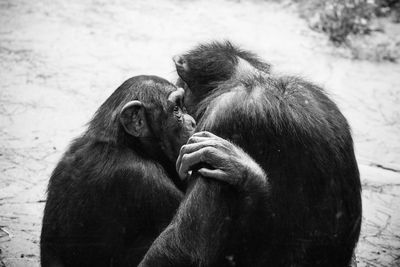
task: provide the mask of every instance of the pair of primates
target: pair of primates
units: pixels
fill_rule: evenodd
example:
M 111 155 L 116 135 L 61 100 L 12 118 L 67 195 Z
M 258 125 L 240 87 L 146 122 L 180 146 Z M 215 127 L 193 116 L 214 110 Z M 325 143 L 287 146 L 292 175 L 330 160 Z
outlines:
M 74 141 L 55 169 L 50 179 L 41 235 L 41 266 L 165 266 L 349 266 L 359 235 L 361 220 L 360 180 L 349 125 L 337 107 L 318 86 L 296 77 L 284 77 L 271 74 L 270 65 L 262 61 L 253 53 L 239 49 L 228 42 L 220 43 L 216 42 L 198 46 L 187 53 L 174 59 L 179 78 L 177 85 L 186 91 L 176 87 L 164 79 L 153 76 L 139 76 L 129 79 L 116 90 L 97 111 L 86 132 Z M 197 122 L 196 133 L 194 120 L 186 111 L 185 106 Z

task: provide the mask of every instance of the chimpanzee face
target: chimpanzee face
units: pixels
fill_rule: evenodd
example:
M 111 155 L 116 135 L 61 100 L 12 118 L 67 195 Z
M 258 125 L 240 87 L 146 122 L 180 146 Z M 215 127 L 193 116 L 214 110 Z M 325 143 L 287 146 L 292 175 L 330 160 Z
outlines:
M 207 44 L 202 44 L 182 55 L 173 57 L 177 72 L 180 78 L 177 83 L 177 85 L 184 88 L 186 92 L 186 103 L 190 103 L 190 100 L 197 101 L 214 89 L 222 82 L 232 79 L 236 79 L 249 73 L 260 72 L 269 73 L 270 69 L 270 65 L 262 61 L 254 54 L 248 51 L 242 50 L 232 45 L 229 41 L 224 42 L 215 42 Z M 187 89 L 183 84 L 187 84 Z
M 195 121 L 187 112 L 183 104 L 184 90 L 177 87 L 165 80 L 155 77 L 143 76 L 137 80 L 134 89 L 141 93 L 132 97 L 135 99 L 126 103 L 121 110 L 119 117 L 121 123 L 126 133 L 133 137 L 145 147 L 146 151 L 154 156 L 159 156 L 164 153 L 171 161 L 175 161 L 179 153 L 181 146 L 186 143 L 188 139 L 194 132 L 196 126 Z
M 173 58 L 177 72 L 180 78 L 178 81 L 178 86 L 184 86 L 186 93 L 186 103 L 189 108 L 205 95 L 211 91 L 221 82 L 229 80 L 235 72 L 235 67 L 237 63 L 237 59 L 234 48 L 228 43 L 214 43 L 207 45 L 201 45 L 185 54 L 180 56 L 176 56 Z M 183 84 L 186 83 L 187 87 Z
M 167 103 L 167 118 L 162 125 L 161 130 L 162 135 L 161 140 L 164 140 L 164 149 L 167 156 L 174 160 L 178 157 L 181 146 L 185 144 L 191 135 L 194 133 L 196 124 L 194 119 L 188 114 L 187 115 L 186 109 L 183 104 L 184 102 L 184 96 L 185 92 L 182 88 L 178 88 L 177 90 L 170 93 Z

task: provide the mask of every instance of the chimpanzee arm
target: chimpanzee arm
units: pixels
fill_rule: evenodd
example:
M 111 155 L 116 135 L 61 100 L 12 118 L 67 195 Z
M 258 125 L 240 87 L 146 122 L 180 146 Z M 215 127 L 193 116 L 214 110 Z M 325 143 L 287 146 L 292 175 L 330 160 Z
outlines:
M 198 151 L 210 145 L 203 144 L 196 148 L 182 148 L 177 164 L 181 175 L 185 176 L 190 167 L 199 163 L 198 161 L 205 162 L 216 168 L 205 173 L 209 179 L 199 176 L 197 172 L 192 176 L 197 177 L 191 189 L 182 203 L 173 221 L 156 240 L 145 256 L 140 266 L 231 266 L 235 262 L 234 251 L 229 248 L 234 246 L 236 234 L 241 235 L 240 238 L 252 238 L 243 233 L 234 233 L 238 225 L 245 225 L 250 228 L 259 226 L 259 222 L 265 224 L 267 215 L 264 211 L 268 210 L 268 185 L 266 176 L 260 167 L 246 154 L 238 148 L 228 145 L 221 147 L 220 140 L 214 139 L 211 146 L 216 149 L 213 156 L 208 155 L 207 161 L 202 153 L 193 155 L 190 157 L 186 156 L 194 151 Z M 188 144 L 207 142 L 211 140 L 193 140 Z M 224 180 L 230 184 L 219 182 Z
M 223 255 L 224 246 L 228 240 L 228 235 L 232 228 L 233 208 L 235 204 L 231 202 L 234 198 L 231 190 L 226 185 L 222 185 L 216 181 L 197 178 L 190 193 L 186 196 L 172 222 L 155 241 L 146 254 L 143 261 L 139 266 L 209 266 L 209 263 L 214 263 L 220 260 L 215 257 Z M 219 263 L 218 266 L 224 266 Z

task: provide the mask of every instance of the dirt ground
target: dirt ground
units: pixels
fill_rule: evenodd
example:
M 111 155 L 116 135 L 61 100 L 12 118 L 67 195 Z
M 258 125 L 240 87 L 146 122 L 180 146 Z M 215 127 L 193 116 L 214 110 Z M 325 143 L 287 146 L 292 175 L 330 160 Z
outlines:
M 86 123 L 100 104 L 127 78 L 140 74 L 154 74 L 174 80 L 175 75 L 171 57 L 190 48 L 200 41 L 228 39 L 257 53 L 275 66 L 275 71 L 300 75 L 323 85 L 339 105 L 352 126 L 363 185 L 363 221 L 362 234 L 357 250 L 358 266 L 400 266 L 400 64 L 354 61 L 338 56 L 335 49 L 328 44 L 325 36 L 311 31 L 290 5 L 264 1 L 187 1 L 179 0 L 159 1 L 103 0 L 81 1 L 41 0 L 0 0 L 0 248 L 1 266 L 39 266 L 39 238 L 46 186 L 51 172 L 69 142 L 83 131 Z

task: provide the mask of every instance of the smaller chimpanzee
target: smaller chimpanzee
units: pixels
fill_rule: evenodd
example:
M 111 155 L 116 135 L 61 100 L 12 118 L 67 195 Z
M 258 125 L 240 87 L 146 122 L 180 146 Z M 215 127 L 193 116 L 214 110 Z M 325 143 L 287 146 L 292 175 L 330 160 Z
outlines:
M 165 80 L 155 76 L 136 76 L 123 83 L 105 102 L 97 111 L 86 132 L 74 141 L 53 172 L 48 187 L 48 197 L 44 212 L 41 240 L 41 266 L 136 266 L 153 241 L 170 222 L 183 197 L 184 184 L 180 180 L 175 171 L 175 162 L 180 148 L 194 132 L 195 120 L 188 115 L 182 105 L 184 92 Z

